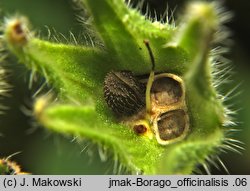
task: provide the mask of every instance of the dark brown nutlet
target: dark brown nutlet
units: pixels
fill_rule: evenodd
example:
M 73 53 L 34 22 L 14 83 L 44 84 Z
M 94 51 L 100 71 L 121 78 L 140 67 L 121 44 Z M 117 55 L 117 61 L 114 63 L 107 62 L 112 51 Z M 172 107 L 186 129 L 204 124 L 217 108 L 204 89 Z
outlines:
M 117 116 L 122 117 L 126 117 L 131 116 L 135 114 L 141 109 L 145 106 L 145 90 L 146 88 L 144 84 L 140 83 L 136 77 L 135 77 L 131 71 L 121 71 L 117 72 L 111 71 L 106 76 L 104 80 L 104 99 L 106 100 L 107 104 Z

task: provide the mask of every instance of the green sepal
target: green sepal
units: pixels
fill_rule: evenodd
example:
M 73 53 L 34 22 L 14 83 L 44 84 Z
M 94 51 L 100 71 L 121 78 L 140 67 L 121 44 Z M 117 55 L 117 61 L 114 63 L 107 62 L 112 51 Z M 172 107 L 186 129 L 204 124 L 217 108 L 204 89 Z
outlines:
M 156 174 L 156 167 L 160 159 L 161 153 L 166 149 L 154 141 L 142 136 L 137 136 L 133 131 L 133 130 L 124 125 L 108 121 L 98 114 L 93 107 L 89 107 L 66 105 L 59 105 L 52 105 L 45 108 L 37 117 L 38 121 L 48 129 L 52 131 L 67 135 L 71 135 L 80 139 L 87 139 L 105 148 L 107 148 L 114 154 L 114 158 L 118 159 L 123 167 L 128 171 L 133 173 Z

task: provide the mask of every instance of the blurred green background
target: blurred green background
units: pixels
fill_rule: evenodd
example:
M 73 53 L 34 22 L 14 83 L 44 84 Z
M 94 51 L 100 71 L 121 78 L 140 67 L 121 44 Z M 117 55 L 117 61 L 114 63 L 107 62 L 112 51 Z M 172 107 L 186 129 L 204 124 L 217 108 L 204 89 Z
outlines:
M 10 96 L 1 99 L 1 103 L 9 107 L 0 118 L 0 157 L 7 156 L 19 151 L 22 152 L 12 158 L 19 163 L 25 171 L 35 174 L 112 174 L 115 165 L 111 160 L 101 161 L 98 152 L 98 148 L 86 142 L 77 143 L 71 138 L 53 134 L 40 127 L 33 127 L 34 120 L 23 110 L 31 110 L 33 101 L 32 94 L 41 86 L 41 81 L 34 84 L 30 92 L 28 88 L 28 71 L 13 58 L 8 57 L 9 64 L 5 66 L 9 72 L 7 80 L 12 86 Z M 231 174 L 250 174 L 250 74 L 250 40 L 249 36 L 250 32 L 250 24 L 249 20 L 250 12 L 250 2 L 245 0 L 224 0 L 224 7 L 232 12 L 234 16 L 231 22 L 226 24 L 232 33 L 231 38 L 233 42 L 231 46 L 231 52 L 226 55 L 227 58 L 231 59 L 236 73 L 232 78 L 232 82 L 229 87 L 224 87 L 231 89 L 237 84 L 243 83 L 237 91 L 242 91 L 240 95 L 232 100 L 236 109 L 240 109 L 237 116 L 238 126 L 239 132 L 234 133 L 233 137 L 245 143 L 244 149 L 241 154 L 230 152 L 219 155 Z M 69 30 L 77 35 L 84 31 L 76 16 L 79 11 L 75 9 L 70 0 L 45 0 L 41 1 L 33 0 L 0 0 L 0 15 L 2 20 L 3 15 L 11 16 L 12 14 L 24 15 L 28 17 L 37 34 L 45 38 L 48 34 L 48 28 L 53 29 L 69 38 Z M 145 0 L 149 5 L 151 11 L 155 11 L 160 14 L 164 12 L 167 6 L 172 10 L 176 9 L 175 15 L 178 15 L 187 1 L 177 0 Z M 222 169 L 212 168 L 212 174 L 225 174 L 226 172 Z M 136 0 L 133 1 L 136 5 Z

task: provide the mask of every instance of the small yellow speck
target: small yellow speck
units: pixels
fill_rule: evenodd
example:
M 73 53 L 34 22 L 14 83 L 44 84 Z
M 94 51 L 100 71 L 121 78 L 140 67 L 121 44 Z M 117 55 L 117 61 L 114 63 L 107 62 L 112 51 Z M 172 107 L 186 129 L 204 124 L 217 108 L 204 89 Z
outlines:
M 35 101 L 34 108 L 34 113 L 37 118 L 41 118 L 42 113 L 46 107 L 47 107 L 50 102 L 51 96 L 43 96 L 39 98 Z

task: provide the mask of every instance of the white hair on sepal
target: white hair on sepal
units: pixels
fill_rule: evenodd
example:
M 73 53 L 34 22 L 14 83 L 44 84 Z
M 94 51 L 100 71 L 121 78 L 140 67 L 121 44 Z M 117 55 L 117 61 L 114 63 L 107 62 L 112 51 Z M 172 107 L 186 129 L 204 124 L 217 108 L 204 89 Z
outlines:
M 145 6 L 146 6 L 146 13 L 147 15 L 148 7 L 147 9 L 147 4 L 145 5 L 145 0 L 141 0 L 137 1 L 137 3 L 138 4 L 134 5 L 134 8 L 142 14 L 143 8 Z
M 30 119 L 29 121 L 30 127 L 25 131 L 27 134 L 31 134 L 41 127 L 40 122 L 39 124 L 38 120 L 41 116 L 44 109 L 49 105 L 56 103 L 58 100 L 58 98 L 55 92 L 56 92 L 45 80 L 45 79 L 40 78 L 40 81 L 33 84 L 32 88 L 29 90 L 33 93 L 31 97 L 27 97 L 21 105 L 20 108 L 21 112 Z
M 10 160 L 13 156 L 20 155 L 18 154 L 22 153 L 22 151 L 18 151 L 14 153 L 9 155 L 10 156 L 6 156 L 8 157 L 4 159 L 6 160 Z
M 167 6 L 163 14 L 161 15 L 160 16 L 160 22 L 164 24 L 166 23 L 173 28 L 177 27 L 176 26 L 175 15 L 174 16 L 176 9 L 177 6 L 176 5 L 173 9 L 169 8 L 169 7 L 168 3 Z
M 220 160 L 219 154 L 224 153 L 224 151 L 221 151 L 219 147 L 219 150 L 215 151 L 216 152 L 210 155 L 205 158 L 204 162 L 200 163 L 195 169 L 192 174 L 205 175 L 203 174 L 211 175 L 213 173 L 213 169 L 215 169 L 219 171 L 228 175 L 230 174 L 230 173 L 226 166 L 221 159 Z
M 223 162 L 219 157 L 218 154 L 216 154 L 212 156 L 206 158 L 207 163 L 212 167 L 216 167 L 214 168 L 220 171 L 224 171 L 228 176 L 230 173 L 226 166 Z
M 128 7 L 133 8 L 142 14 L 146 19 L 151 21 L 152 23 L 154 22 L 158 22 L 162 24 L 167 24 L 171 27 L 175 28 L 175 22 L 174 13 L 176 9 L 176 6 L 173 10 L 169 8 L 168 3 L 166 6 L 165 11 L 161 14 L 159 15 L 156 10 L 151 10 L 149 4 L 144 1 L 146 0 L 139 0 L 136 5 L 132 5 L 134 4 L 129 1 L 127 3 Z M 145 11 L 142 10 L 146 9 L 145 10 Z
M 92 24 L 93 20 L 91 16 L 90 17 L 86 8 L 85 8 L 80 0 L 72 0 L 72 8 L 75 12 L 75 16 L 76 20 L 83 29 L 83 30 L 78 33 L 76 37 L 76 34 L 72 33 L 71 36 L 72 37 L 74 36 L 73 40 L 77 42 L 77 44 L 82 45 L 93 47 L 100 47 L 100 48 L 104 47 L 104 43 L 101 40 L 96 32 L 96 30 L 94 29 Z
M 224 132 L 224 137 L 221 141 L 221 143 L 217 148 L 214 153 L 212 153 L 206 158 L 204 163 L 202 164 L 204 169 L 207 174 L 211 174 L 209 166 L 214 166 L 217 170 L 222 170 L 228 174 L 229 172 L 226 166 L 218 156 L 223 153 L 227 153 L 228 151 L 240 154 L 244 149 L 244 144 L 240 141 L 234 138 L 235 134 L 241 130 L 237 126 L 241 123 L 237 122 L 238 109 L 239 105 L 238 102 L 242 99 L 237 99 L 241 94 L 241 83 L 236 81 L 235 74 L 235 66 L 231 63 L 233 62 L 226 57 L 230 51 L 230 48 L 232 44 L 231 36 L 231 32 L 225 25 L 225 23 L 230 21 L 232 17 L 232 13 L 224 9 L 221 3 L 214 2 L 212 4 L 215 8 L 217 14 L 216 14 L 219 20 L 218 25 L 217 32 L 213 35 L 212 48 L 209 54 L 209 58 L 208 63 L 211 64 L 212 84 L 216 91 L 217 97 L 223 105 L 224 111 L 224 116 L 223 123 L 221 127 Z M 228 85 L 233 84 L 233 87 Z M 200 172 L 203 172 L 200 168 Z
M 209 164 L 206 162 L 205 161 L 202 165 L 207 175 L 211 175 L 211 169 L 209 168 L 211 168 Z
M 223 152 L 231 151 L 238 154 L 242 154 L 242 150 L 243 151 L 245 150 L 244 145 L 244 143 L 232 137 L 238 132 L 242 130 L 234 128 L 230 128 L 225 130 L 225 137 L 222 144 L 219 149 L 222 153 Z
M 10 96 L 9 93 L 11 89 L 11 85 L 7 82 L 7 79 L 9 76 L 10 71 L 5 67 L 7 63 L 6 62 L 6 61 L 8 54 L 6 50 L 6 48 L 3 43 L 3 39 L 1 33 L 2 32 L 0 29 L 0 101 L 6 97 Z M 8 106 L 3 105 L 5 104 L 0 103 L 0 115 L 4 113 L 8 108 Z M 1 133 L 0 131 L 1 136 L 4 136 Z
M 217 93 L 217 98 L 221 100 L 224 106 L 224 116 L 225 118 L 223 126 L 230 126 L 228 125 L 234 126 L 236 123 L 232 122 L 233 118 L 232 115 L 236 114 L 229 106 L 228 101 L 232 99 L 232 97 L 238 96 L 240 94 L 239 92 L 233 96 L 231 95 L 240 87 L 237 85 L 231 90 L 225 93 L 221 91 L 226 84 L 230 84 L 233 80 L 234 70 L 235 68 L 230 60 L 223 56 L 229 52 L 230 52 L 230 48 L 231 40 L 230 41 L 231 32 L 223 25 L 231 19 L 231 13 L 227 11 L 218 3 L 214 3 L 218 15 L 219 21 L 219 26 L 218 30 L 215 34 L 213 43 L 218 46 L 210 51 L 212 70 L 212 86 L 216 89 Z
M 73 32 L 69 30 L 67 35 L 57 31 L 54 27 L 50 27 L 46 25 L 44 26 L 47 30 L 47 36 L 45 37 L 41 37 L 42 39 L 47 40 L 53 42 L 67 44 L 76 46 L 80 46 L 95 47 L 102 47 L 103 45 L 100 40 L 98 40 L 95 34 L 93 29 L 91 28 L 92 26 L 88 20 L 90 20 L 83 16 L 84 11 L 83 8 L 79 8 L 78 4 L 74 7 L 72 4 L 74 11 L 77 7 L 78 9 L 76 11 L 76 19 L 81 26 L 83 26 L 83 30 L 79 31 L 78 34 L 74 34 Z M 73 2 L 77 2 L 79 0 L 77 0 Z M 82 10 L 82 11 L 78 11 L 81 10 Z

